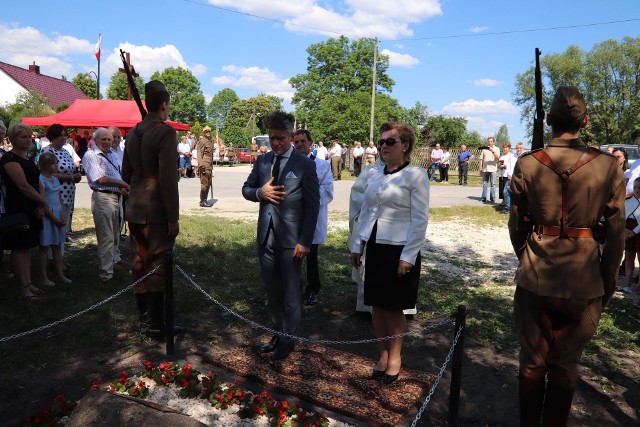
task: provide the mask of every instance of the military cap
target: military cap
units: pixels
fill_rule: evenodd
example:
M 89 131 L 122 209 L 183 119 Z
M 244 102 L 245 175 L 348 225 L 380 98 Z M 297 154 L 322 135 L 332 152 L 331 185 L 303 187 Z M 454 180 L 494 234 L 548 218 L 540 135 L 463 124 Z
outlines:
M 207 131 L 211 131 L 211 128 L 209 126 L 205 126 L 203 129 L 203 132 Z
M 585 114 L 587 111 L 583 95 L 579 91 L 575 86 L 561 86 L 557 89 L 550 108 L 549 115 L 552 116 L 555 121 L 562 122 L 568 122 L 578 118 Z
M 148 98 L 152 95 L 156 93 L 161 92 L 168 93 L 167 89 L 163 83 L 157 80 L 152 80 L 145 84 L 145 97 Z

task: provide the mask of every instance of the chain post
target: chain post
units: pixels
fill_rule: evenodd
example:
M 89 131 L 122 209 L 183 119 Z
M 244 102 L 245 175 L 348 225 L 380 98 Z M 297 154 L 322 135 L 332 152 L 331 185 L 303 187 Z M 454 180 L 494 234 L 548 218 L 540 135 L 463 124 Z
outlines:
M 173 283 L 173 275 L 174 271 L 173 264 L 173 255 L 172 251 L 168 251 L 165 256 L 164 261 L 165 287 L 165 335 L 166 355 L 174 355 L 174 306 Z
M 451 369 L 452 373 L 451 376 L 448 421 L 448 426 L 456 426 L 458 417 L 460 398 L 460 394 L 462 375 L 462 365 L 464 353 L 464 337 L 465 333 L 467 312 L 465 306 L 459 305 L 455 316 L 455 323 L 454 332 L 462 329 L 458 339 L 458 344 L 453 353 Z

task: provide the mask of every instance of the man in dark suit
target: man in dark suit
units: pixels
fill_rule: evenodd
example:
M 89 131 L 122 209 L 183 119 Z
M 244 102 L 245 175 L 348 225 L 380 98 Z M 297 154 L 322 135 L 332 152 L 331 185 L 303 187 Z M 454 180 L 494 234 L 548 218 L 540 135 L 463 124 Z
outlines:
M 625 221 L 624 212 L 625 186 L 617 159 L 585 145 L 579 137 L 581 129 L 587 126 L 589 119 L 584 98 L 575 86 L 563 86 L 556 91 L 546 122 L 551 126 L 553 138 L 545 149 L 535 150 L 518 158 L 510 183 L 511 205 L 509 228 L 512 244 L 520 263 L 515 276 L 514 313 L 521 347 L 519 379 L 520 409 L 520 426 L 563 426 L 567 423 L 577 379 L 577 366 L 583 352 L 596 330 L 602 312 L 614 292 L 617 271 L 623 253 Z M 601 218 L 605 222 L 604 245 L 600 245 L 592 233 Z
M 179 230 L 178 156 L 176 151 L 177 139 L 175 130 L 165 122 L 169 114 L 170 97 L 163 83 L 155 80 L 145 84 L 145 94 L 146 104 L 149 111 L 145 118 L 127 134 L 123 163 L 123 180 L 131 185 L 130 199 L 127 206 L 126 217 L 129 224 L 131 253 L 133 258 L 133 279 L 138 280 L 155 267 L 161 266 L 156 272 L 136 285 L 134 289 L 140 316 L 141 332 L 151 338 L 164 339 L 164 291 L 165 273 L 162 265 L 166 253 L 172 250 Z
M 260 203 L 257 233 L 258 252 L 263 280 L 266 290 L 273 328 L 279 332 L 294 335 L 300 322 L 302 310 L 301 291 L 301 261 L 310 252 L 319 210 L 319 185 L 314 161 L 296 151 L 292 145 L 292 136 L 295 119 L 293 115 L 282 111 L 275 111 L 265 117 L 263 123 L 269 136 L 272 151 L 257 158 L 256 162 L 242 189 L 243 196 L 248 200 Z M 260 347 L 263 352 L 272 352 L 272 360 L 285 359 L 294 348 L 293 339 L 280 335 L 274 335 L 269 343 Z

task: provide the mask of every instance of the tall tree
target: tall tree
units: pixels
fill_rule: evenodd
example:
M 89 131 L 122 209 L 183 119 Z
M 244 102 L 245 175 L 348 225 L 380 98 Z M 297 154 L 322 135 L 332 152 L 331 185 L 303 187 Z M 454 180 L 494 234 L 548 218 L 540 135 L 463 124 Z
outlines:
M 151 80 L 159 80 L 163 82 L 171 96 L 171 106 L 168 119 L 176 121 L 191 123 L 197 120 L 204 121 L 206 118 L 206 102 L 201 90 L 200 83 L 190 70 L 179 67 L 171 67 L 163 70 L 161 73 L 156 71 L 151 77 Z
M 629 143 L 640 124 L 640 38 L 625 37 L 622 41 L 609 40 L 596 44 L 591 51 L 585 52 L 576 46 L 571 46 L 561 53 L 545 55 L 541 60 L 544 85 L 543 103 L 547 112 L 555 90 L 561 85 L 576 85 L 585 96 L 590 119 L 590 124 L 581 135 L 586 142 L 602 144 Z M 535 99 L 534 92 L 533 65 L 524 72 L 516 76 L 516 89 L 514 93 L 514 102 L 522 108 L 521 121 L 526 123 L 530 131 Z
M 210 121 L 215 125 L 221 128 L 224 124 L 224 121 L 231 107 L 239 98 L 235 91 L 229 88 L 224 88 L 215 94 L 207 107 L 207 114 Z
M 247 147 L 250 145 L 251 137 L 265 132 L 262 122 L 262 118 L 272 111 L 282 108 L 282 99 L 276 97 L 271 95 L 260 94 L 257 96 L 244 100 L 240 99 L 233 103 L 226 116 L 221 134 L 222 139 L 229 142 L 233 142 L 237 147 Z M 242 128 L 242 134 L 237 130 Z
M 9 104 L 6 107 L 8 113 L 10 118 L 9 123 L 5 122 L 5 125 L 21 122 L 23 117 L 39 117 L 48 116 L 54 114 L 55 112 L 50 106 L 47 98 L 33 91 L 22 91 L 17 95 L 15 103 Z
M 109 85 L 107 89 L 107 98 L 114 100 L 128 100 L 128 82 L 126 74 L 121 72 L 115 72 L 111 77 Z M 140 77 L 134 77 L 134 81 L 140 95 L 143 100 L 144 98 L 144 80 Z
M 370 94 L 373 76 L 374 39 L 364 38 L 349 42 L 348 37 L 341 37 L 310 45 L 307 49 L 308 55 L 307 73 L 297 75 L 291 78 L 289 82 L 296 91 L 292 101 L 296 108 L 296 116 L 299 122 L 319 122 L 317 115 L 322 106 L 327 104 L 328 100 L 337 98 L 341 96 L 354 97 L 362 90 L 368 90 Z M 376 71 L 376 92 L 381 93 L 392 89 L 394 82 L 388 75 L 389 59 L 387 55 L 378 55 Z M 369 123 L 368 117 L 364 122 Z
M 97 82 L 90 73 L 79 73 L 73 78 L 71 83 L 92 99 L 99 99 L 97 91 Z
M 442 115 L 429 116 L 425 124 L 421 130 L 422 141 L 426 144 L 432 146 L 439 142 L 442 146 L 455 147 L 462 145 L 467 139 L 467 129 L 466 131 L 467 119 L 460 117 L 450 117 Z
M 495 137 L 495 141 L 498 146 L 500 146 L 504 143 L 508 142 L 512 142 L 510 140 L 507 124 L 502 124 L 497 132 Z

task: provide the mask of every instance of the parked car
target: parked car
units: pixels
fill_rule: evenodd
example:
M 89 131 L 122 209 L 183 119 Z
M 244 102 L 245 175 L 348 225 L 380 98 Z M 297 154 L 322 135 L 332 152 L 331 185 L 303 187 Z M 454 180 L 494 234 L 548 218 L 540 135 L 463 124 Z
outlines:
M 237 161 L 240 163 L 251 163 L 251 152 L 250 148 L 236 148 L 235 152 L 236 154 Z
M 634 162 L 640 159 L 640 155 L 638 152 L 638 145 L 620 144 L 607 144 L 600 147 L 601 151 L 606 152 L 609 147 L 616 148 L 621 148 L 625 150 L 627 155 L 628 165 L 629 169 L 634 163 Z

